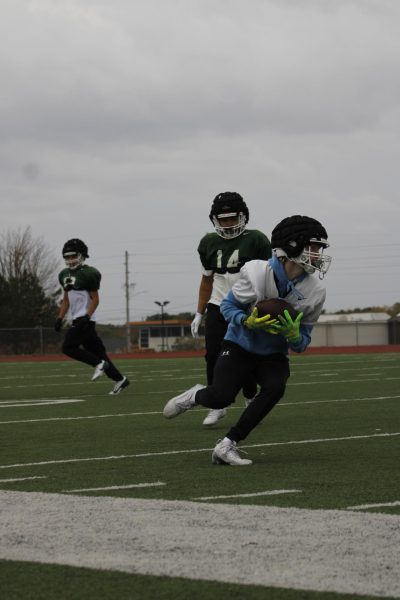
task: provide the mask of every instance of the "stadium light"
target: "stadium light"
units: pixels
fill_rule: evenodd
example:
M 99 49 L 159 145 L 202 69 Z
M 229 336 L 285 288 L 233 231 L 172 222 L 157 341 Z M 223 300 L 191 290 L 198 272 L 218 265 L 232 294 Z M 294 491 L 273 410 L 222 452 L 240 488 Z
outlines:
M 164 321 L 164 307 L 171 302 L 166 300 L 161 302 L 159 301 L 154 301 L 159 307 L 160 305 L 161 313 L 161 326 L 162 344 L 161 351 L 165 351 L 165 342 Z

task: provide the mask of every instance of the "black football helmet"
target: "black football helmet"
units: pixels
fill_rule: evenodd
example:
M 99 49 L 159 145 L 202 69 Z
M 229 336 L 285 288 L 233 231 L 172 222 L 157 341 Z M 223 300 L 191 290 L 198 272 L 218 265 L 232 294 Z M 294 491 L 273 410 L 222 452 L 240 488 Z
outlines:
M 67 267 L 73 270 L 83 265 L 86 258 L 89 258 L 88 252 L 88 248 L 85 243 L 81 240 L 77 238 L 74 238 L 67 241 L 64 245 L 62 250 L 62 254 L 65 261 Z
M 244 230 L 249 218 L 249 211 L 241 195 L 235 192 L 225 192 L 219 194 L 214 198 L 209 217 L 215 229 L 216 233 L 225 239 L 231 239 L 239 236 Z M 227 227 L 224 227 L 219 221 L 220 218 L 227 218 L 230 217 L 237 217 L 238 221 L 236 225 Z
M 322 279 L 330 267 L 332 257 L 323 254 L 323 250 L 329 247 L 328 240 L 328 236 L 326 230 L 319 221 L 310 217 L 299 215 L 295 215 L 284 219 L 273 229 L 271 237 L 271 245 L 276 255 L 279 257 L 283 256 L 298 264 L 308 273 L 313 273 L 318 270 Z M 311 251 L 309 247 L 311 244 L 320 246 L 320 252 Z

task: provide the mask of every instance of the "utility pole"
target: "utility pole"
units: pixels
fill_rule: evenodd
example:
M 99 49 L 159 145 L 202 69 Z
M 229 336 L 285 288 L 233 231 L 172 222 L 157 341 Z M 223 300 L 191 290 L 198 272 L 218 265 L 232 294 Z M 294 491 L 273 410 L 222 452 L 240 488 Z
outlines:
M 126 342 L 127 352 L 130 352 L 131 348 L 131 341 L 130 320 L 130 311 L 129 306 L 130 302 L 129 291 L 130 286 L 129 281 L 129 256 L 128 251 L 125 251 L 125 289 L 126 311 Z

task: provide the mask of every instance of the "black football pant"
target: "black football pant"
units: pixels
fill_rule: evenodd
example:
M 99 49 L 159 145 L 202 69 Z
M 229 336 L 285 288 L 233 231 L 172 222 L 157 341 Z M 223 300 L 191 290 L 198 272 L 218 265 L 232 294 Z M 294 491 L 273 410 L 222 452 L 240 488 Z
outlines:
M 119 381 L 123 379 L 123 375 L 118 370 L 107 355 L 105 347 L 96 330 L 94 321 L 90 321 L 83 331 L 78 327 L 73 324 L 66 333 L 62 348 L 63 353 L 70 357 L 79 361 L 85 363 L 94 367 L 103 360 L 107 361 L 110 364 L 105 373 L 108 377 L 114 381 Z
M 215 365 L 217 361 L 228 325 L 221 313 L 219 306 L 208 303 L 205 323 L 205 341 L 206 351 L 205 358 L 206 362 L 207 380 L 208 386 L 213 383 Z M 242 388 L 244 397 L 249 399 L 254 397 L 257 392 L 257 386 L 253 377 L 249 376 L 244 380 Z
M 215 367 L 213 383 L 205 388 L 200 390 L 196 393 L 196 403 L 211 409 L 221 409 L 233 403 L 237 394 L 243 385 L 243 381 L 250 376 L 260 385 L 260 390 L 256 397 L 243 412 L 237 422 L 226 435 L 232 440 L 238 442 L 246 438 L 249 434 L 264 418 L 273 408 L 284 394 L 287 381 L 290 375 L 288 358 L 283 354 L 277 353 L 269 355 L 260 355 L 249 353 L 236 344 L 228 341 L 224 341 Z

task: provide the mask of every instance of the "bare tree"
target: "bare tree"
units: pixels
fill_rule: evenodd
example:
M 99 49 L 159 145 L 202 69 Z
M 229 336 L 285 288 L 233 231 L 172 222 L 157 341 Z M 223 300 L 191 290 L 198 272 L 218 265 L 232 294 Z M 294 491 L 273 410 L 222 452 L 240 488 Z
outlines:
M 24 230 L 20 229 L 6 232 L 0 235 L 0 276 L 9 281 L 12 279 L 20 279 L 28 274 L 32 276 L 36 277 L 42 288 L 46 294 L 54 291 L 56 278 L 55 277 L 59 260 L 53 256 L 52 252 L 42 238 L 33 238 L 31 229 L 28 225 Z
M 56 273 L 58 262 L 44 241 L 40 238 L 33 238 L 30 227 L 23 230 L 10 231 L 0 236 L 0 328 L 17 328 L 45 326 L 50 326 L 54 321 L 57 309 L 57 298 L 59 294 Z

